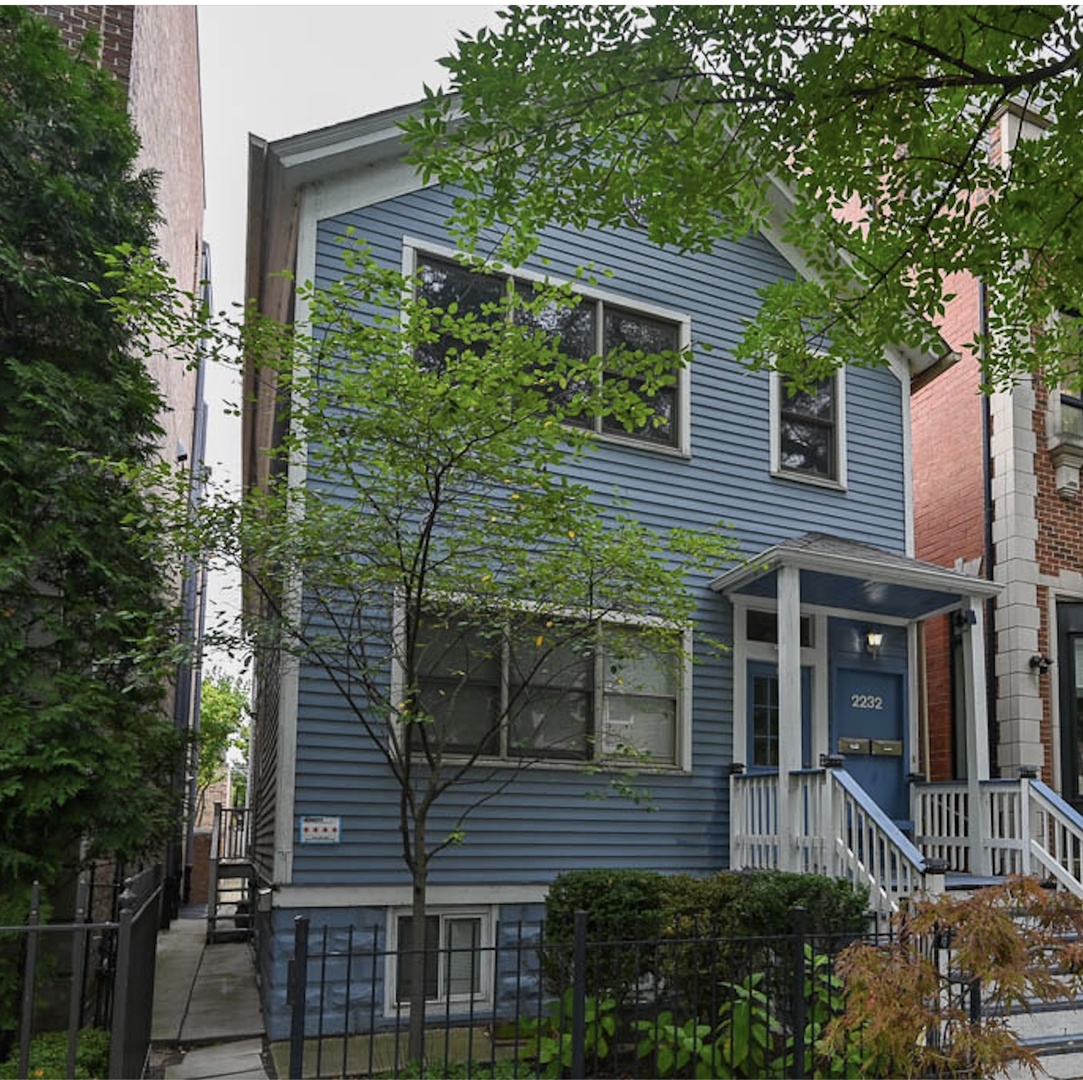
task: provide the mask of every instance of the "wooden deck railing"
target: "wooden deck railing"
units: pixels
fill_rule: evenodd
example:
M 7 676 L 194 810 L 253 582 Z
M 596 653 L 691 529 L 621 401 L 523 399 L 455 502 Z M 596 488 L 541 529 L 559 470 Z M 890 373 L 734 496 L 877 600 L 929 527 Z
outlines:
M 790 822 L 779 822 L 778 773 L 735 774 L 731 778 L 731 865 L 737 868 L 770 869 L 782 868 L 839 877 L 869 888 L 871 909 L 885 917 L 898 909 L 903 899 L 918 893 L 933 894 L 943 891 L 943 875 L 938 864 L 926 858 L 849 774 L 840 768 L 799 770 L 788 775 Z

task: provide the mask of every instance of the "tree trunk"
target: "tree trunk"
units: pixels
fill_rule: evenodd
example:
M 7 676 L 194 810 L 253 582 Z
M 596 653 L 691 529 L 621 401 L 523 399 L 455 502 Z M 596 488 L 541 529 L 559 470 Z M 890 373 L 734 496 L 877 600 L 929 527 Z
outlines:
M 425 849 L 424 829 L 415 824 L 415 848 L 412 881 L 412 920 L 411 951 L 407 961 L 410 982 L 408 1056 L 409 1061 L 420 1065 L 424 1063 L 425 1049 L 426 991 L 425 976 L 427 953 L 426 908 L 428 859 Z

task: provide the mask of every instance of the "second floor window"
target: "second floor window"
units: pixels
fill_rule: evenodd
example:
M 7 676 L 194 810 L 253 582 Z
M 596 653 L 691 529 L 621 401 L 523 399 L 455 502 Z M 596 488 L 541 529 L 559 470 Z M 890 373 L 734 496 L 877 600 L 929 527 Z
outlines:
M 783 470 L 799 472 L 834 480 L 837 473 L 835 376 L 815 382 L 809 389 L 799 391 L 791 396 L 784 393 L 781 400 L 780 419 L 780 464 Z
M 563 354 L 584 361 L 593 356 L 619 356 L 621 351 L 648 354 L 679 352 L 682 346 L 682 323 L 603 297 L 583 294 L 576 306 L 552 306 L 540 312 L 522 313 L 520 317 L 558 340 Z M 433 308 L 446 309 L 454 301 L 459 317 L 491 318 L 507 290 L 511 278 L 472 271 L 449 259 L 418 253 L 419 295 Z M 663 447 L 681 448 L 681 405 L 682 379 L 675 369 L 669 382 L 647 394 L 645 381 L 628 376 L 629 389 L 642 395 L 650 406 L 650 419 L 633 430 L 607 415 L 567 420 L 590 429 L 601 435 Z M 433 370 L 441 370 L 450 350 L 460 345 L 447 334 L 418 350 L 419 361 Z M 627 377 L 618 370 L 603 370 L 601 381 Z M 529 297 L 532 284 L 515 279 L 516 290 Z M 589 387 L 573 387 L 571 392 L 589 392 Z
M 846 472 L 844 372 L 840 370 L 826 378 L 817 380 L 798 392 L 790 394 L 778 373 L 771 374 L 772 431 L 771 472 L 776 475 L 822 483 L 832 487 L 846 487 Z

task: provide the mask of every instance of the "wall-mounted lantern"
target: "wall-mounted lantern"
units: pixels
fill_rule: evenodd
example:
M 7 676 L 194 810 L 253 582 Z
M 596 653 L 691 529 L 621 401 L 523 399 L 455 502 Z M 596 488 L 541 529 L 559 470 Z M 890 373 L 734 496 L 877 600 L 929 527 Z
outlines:
M 866 650 L 874 659 L 878 656 L 883 644 L 884 635 L 883 631 L 873 629 L 866 632 Z

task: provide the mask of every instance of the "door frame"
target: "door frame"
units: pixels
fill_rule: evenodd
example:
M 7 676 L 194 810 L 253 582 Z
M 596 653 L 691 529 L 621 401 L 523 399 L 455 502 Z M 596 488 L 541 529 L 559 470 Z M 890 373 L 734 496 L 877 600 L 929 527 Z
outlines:
M 765 642 L 748 641 L 745 632 L 747 610 L 778 612 L 774 601 L 737 595 L 733 597 L 732 657 L 733 661 L 732 735 L 733 743 L 732 761 L 748 765 L 750 757 L 747 739 L 748 729 L 748 661 L 758 661 L 778 665 L 778 646 Z M 802 608 L 802 618 L 811 619 L 812 645 L 800 649 L 800 667 L 811 669 L 811 708 L 810 755 L 812 767 L 817 767 L 820 754 L 829 752 L 828 735 L 829 705 L 828 651 L 828 615 L 822 611 L 812 611 Z
M 1063 598 L 1056 601 L 1055 612 L 1056 641 L 1057 655 L 1055 701 L 1059 724 L 1059 730 L 1054 749 L 1059 758 L 1058 774 L 1054 779 L 1059 795 L 1078 810 L 1083 809 L 1083 791 L 1078 790 L 1078 766 L 1080 745 L 1083 741 L 1083 718 L 1080 714 L 1075 684 L 1075 658 L 1072 643 L 1074 638 L 1083 638 L 1083 600 Z

